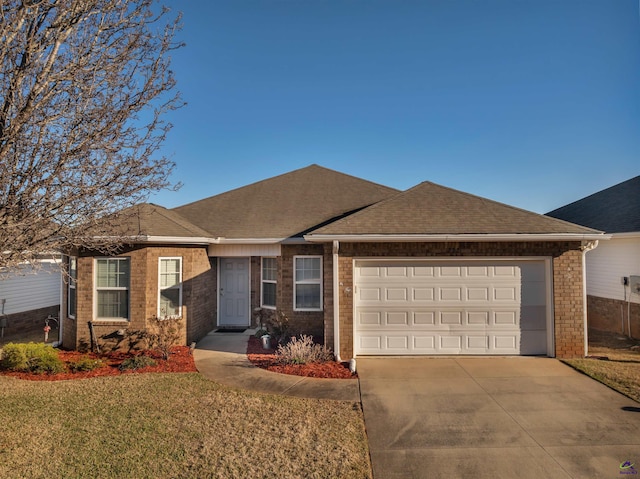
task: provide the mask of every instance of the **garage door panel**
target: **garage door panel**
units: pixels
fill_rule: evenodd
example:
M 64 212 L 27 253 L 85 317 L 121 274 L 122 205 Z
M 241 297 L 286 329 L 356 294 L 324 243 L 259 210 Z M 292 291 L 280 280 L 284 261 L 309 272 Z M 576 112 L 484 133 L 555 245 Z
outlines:
M 521 324 L 521 328 L 523 331 L 540 330 L 546 330 L 545 306 L 522 306 Z
M 355 278 L 356 354 L 544 354 L 547 350 L 547 291 L 545 265 L 543 261 L 489 261 L 470 264 L 449 264 L 420 260 L 400 265 L 390 261 L 372 264 L 365 262 L 356 265 Z

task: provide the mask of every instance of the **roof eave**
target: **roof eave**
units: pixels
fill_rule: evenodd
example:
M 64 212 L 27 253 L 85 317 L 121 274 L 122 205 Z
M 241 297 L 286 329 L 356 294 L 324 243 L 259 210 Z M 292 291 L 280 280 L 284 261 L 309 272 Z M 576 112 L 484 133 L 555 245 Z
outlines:
M 602 233 L 546 233 L 542 234 L 334 234 L 311 234 L 303 236 L 305 240 L 311 242 L 330 242 L 334 241 L 355 242 L 474 242 L 485 242 L 489 241 L 500 242 L 558 241 L 579 241 L 608 240 L 612 236 Z

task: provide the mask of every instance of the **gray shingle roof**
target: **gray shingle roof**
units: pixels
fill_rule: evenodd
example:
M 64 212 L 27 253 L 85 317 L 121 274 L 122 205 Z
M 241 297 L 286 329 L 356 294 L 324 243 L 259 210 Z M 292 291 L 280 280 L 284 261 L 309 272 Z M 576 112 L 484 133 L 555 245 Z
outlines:
M 110 219 L 113 223 L 112 227 L 117 233 L 128 236 L 152 236 L 186 238 L 195 238 L 210 237 L 209 233 L 199 227 L 192 224 L 178 214 L 172 211 L 157 205 L 149 203 L 143 203 L 126 209 L 119 213 L 115 219 Z
M 336 218 L 378 202 L 397 193 L 397 190 L 315 165 L 307 167 L 278 176 L 176 208 L 172 210 L 193 223 L 208 231 L 212 237 L 237 238 L 286 238 L 296 236 Z
M 610 233 L 640 232 L 640 175 L 633 178 L 598 192 L 547 213 L 548 216 L 583 225 Z
M 418 234 L 422 235 L 461 234 L 588 234 L 599 233 L 594 230 L 510 206 L 428 182 L 423 182 L 415 187 L 331 224 L 315 230 L 310 234 L 331 235 L 351 235 L 384 234 L 391 235 Z

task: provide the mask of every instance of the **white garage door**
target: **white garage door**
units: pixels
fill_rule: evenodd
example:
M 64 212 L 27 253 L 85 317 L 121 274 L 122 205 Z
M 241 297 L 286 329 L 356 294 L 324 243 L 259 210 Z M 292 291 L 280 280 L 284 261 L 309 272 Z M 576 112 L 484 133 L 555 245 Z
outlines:
M 544 260 L 526 261 L 411 261 L 374 261 L 366 260 L 355 263 L 355 355 L 421 355 L 425 354 L 516 355 L 548 354 L 548 330 L 550 330 L 547 306 L 548 290 Z

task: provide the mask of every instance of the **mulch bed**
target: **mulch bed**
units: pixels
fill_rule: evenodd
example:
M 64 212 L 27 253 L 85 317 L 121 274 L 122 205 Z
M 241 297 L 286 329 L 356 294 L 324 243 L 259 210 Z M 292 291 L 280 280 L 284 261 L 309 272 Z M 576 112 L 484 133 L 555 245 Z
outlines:
M 247 349 L 247 355 L 250 362 L 256 366 L 273 372 L 301 376 L 319 378 L 348 379 L 357 378 L 357 374 L 352 374 L 348 367 L 348 363 L 344 362 L 340 363 L 333 361 L 321 363 L 289 365 L 284 365 L 278 364 L 275 349 L 263 349 L 261 340 L 255 337 L 251 336 L 248 342 Z
M 173 347 L 168 361 L 163 360 L 159 352 L 151 351 L 146 351 L 139 353 L 150 357 L 157 361 L 156 365 L 138 369 L 120 371 L 119 366 L 126 359 L 131 358 L 135 354 L 117 352 L 98 355 L 98 354 L 59 350 L 59 358 L 66 363 L 73 363 L 82 358 L 88 357 L 94 359 L 100 359 L 105 363 L 100 367 L 91 371 L 77 372 L 68 372 L 53 374 L 37 374 L 7 371 L 0 371 L 0 374 L 26 380 L 47 381 L 52 381 L 82 379 L 105 376 L 115 376 L 125 374 L 154 373 L 169 373 L 196 372 L 193 356 L 189 347 L 185 346 Z

